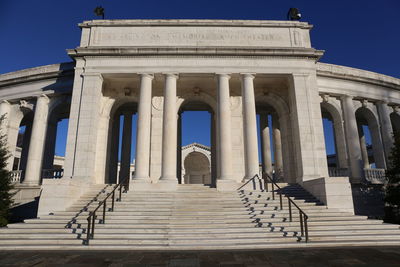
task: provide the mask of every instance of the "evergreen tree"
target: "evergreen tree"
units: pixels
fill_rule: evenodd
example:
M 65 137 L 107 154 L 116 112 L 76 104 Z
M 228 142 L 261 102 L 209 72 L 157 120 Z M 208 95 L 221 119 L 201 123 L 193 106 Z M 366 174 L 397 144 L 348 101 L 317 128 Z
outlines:
M 9 215 L 9 211 L 13 202 L 11 190 L 13 189 L 11 182 L 10 172 L 6 169 L 7 161 L 9 154 L 7 149 L 6 138 L 4 134 L 0 132 L 0 227 L 7 225 Z M 4 117 L 0 117 L 0 125 L 4 122 Z
M 395 132 L 394 137 L 394 144 L 392 148 L 391 154 L 389 158 L 389 162 L 388 167 L 386 171 L 387 184 L 385 187 L 385 221 L 395 223 L 400 223 L 400 134 Z

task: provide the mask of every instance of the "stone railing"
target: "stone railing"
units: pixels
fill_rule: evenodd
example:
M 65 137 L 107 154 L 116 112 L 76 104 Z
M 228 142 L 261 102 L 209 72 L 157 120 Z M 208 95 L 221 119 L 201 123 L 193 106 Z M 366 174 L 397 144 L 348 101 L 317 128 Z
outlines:
M 386 180 L 385 169 L 369 168 L 364 168 L 364 175 L 367 182 L 374 184 L 384 184 Z
M 349 175 L 348 169 L 346 168 L 330 167 L 328 167 L 329 178 L 330 177 L 348 177 Z
M 42 178 L 45 179 L 58 179 L 62 178 L 64 173 L 64 169 L 43 169 L 42 172 Z
M 22 174 L 22 170 L 14 170 L 10 172 L 11 180 L 12 183 L 20 183 L 21 181 Z

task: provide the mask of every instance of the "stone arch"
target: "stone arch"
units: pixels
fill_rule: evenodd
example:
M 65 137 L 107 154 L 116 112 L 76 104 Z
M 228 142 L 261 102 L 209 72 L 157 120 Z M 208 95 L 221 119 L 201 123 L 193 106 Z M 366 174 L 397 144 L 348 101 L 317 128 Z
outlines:
M 362 136 L 362 132 L 360 132 L 363 129 L 359 125 L 368 125 L 369 130 L 371 135 L 372 147 L 374 161 L 377 168 L 386 168 L 382 139 L 381 138 L 379 120 L 377 114 L 371 108 L 368 104 L 364 104 L 356 110 L 356 119 L 359 126 L 359 133 L 360 137 Z M 363 146 L 360 142 L 362 152 L 363 150 Z
M 343 119 L 341 111 L 341 107 L 337 104 L 329 99 L 323 99 L 321 102 L 321 111 L 323 119 L 324 117 L 324 112 L 327 112 L 330 116 L 333 123 L 334 135 L 334 140 L 336 151 L 337 163 L 339 168 L 347 168 L 348 166 L 346 142 L 344 131 Z
M 204 105 L 209 108 L 205 109 L 211 113 L 211 133 L 210 137 L 211 145 L 209 159 L 211 171 L 211 178 L 212 186 L 215 186 L 218 166 L 217 162 L 219 161 L 217 151 L 218 151 L 219 143 L 217 140 L 218 133 L 217 124 L 217 102 L 215 98 L 208 94 L 203 92 L 190 92 L 179 96 L 177 104 L 178 127 L 177 158 L 177 174 L 178 180 L 180 183 L 183 177 L 182 172 L 184 168 L 184 159 L 181 157 L 183 156 L 181 139 L 181 114 L 183 109 L 186 105 L 190 105 L 194 103 L 199 103 L 200 106 Z
M 186 146 L 182 152 L 182 167 L 183 171 L 184 183 L 205 184 L 212 184 L 211 175 L 211 151 L 205 147 L 198 144 L 193 144 Z
M 56 140 L 58 128 L 58 123 L 60 120 L 69 118 L 70 109 L 71 103 L 71 96 L 61 96 L 59 97 L 51 97 L 49 105 L 49 114 L 47 123 L 47 127 L 44 152 L 42 168 L 45 169 L 53 169 L 53 165 L 55 153 Z
M 11 155 L 8 160 L 7 167 L 9 170 L 18 169 L 23 171 L 26 167 L 27 159 L 29 150 L 30 136 L 32 128 L 34 116 L 34 104 L 30 102 L 24 100 L 20 100 L 19 103 L 13 104 L 10 110 L 10 113 L 8 121 L 7 139 L 9 150 L 11 151 Z M 21 126 L 25 126 L 25 131 L 22 142 L 19 141 L 21 137 L 19 133 Z M 17 151 L 18 143 L 20 143 L 22 149 Z M 15 161 L 18 153 L 19 160 Z
M 289 107 L 283 98 L 273 93 L 260 93 L 255 95 L 256 101 L 256 105 L 258 109 L 262 108 L 271 107 L 276 114 L 278 118 L 279 125 L 281 138 L 282 150 L 283 174 L 285 182 L 295 182 L 296 173 L 295 173 L 293 153 L 291 153 L 292 145 L 291 129 L 290 118 L 290 111 Z
M 183 95 L 178 98 L 177 105 L 177 111 L 179 112 L 184 105 L 191 102 L 200 102 L 205 103 L 212 108 L 212 109 L 215 115 L 216 114 L 217 108 L 217 102 L 215 98 L 208 94 L 203 92 L 196 93 L 192 92 Z
M 127 96 L 112 98 L 104 97 L 100 114 L 100 119 L 99 123 L 102 130 L 99 134 L 98 139 L 98 146 L 103 148 L 98 155 L 98 169 L 97 175 L 98 179 L 98 183 L 117 183 L 118 157 L 119 131 L 120 127 L 118 110 L 126 106 L 131 105 L 133 112 L 137 113 L 138 100 L 137 95 Z M 132 124 L 132 131 L 136 127 Z M 108 144 L 105 146 L 101 144 Z

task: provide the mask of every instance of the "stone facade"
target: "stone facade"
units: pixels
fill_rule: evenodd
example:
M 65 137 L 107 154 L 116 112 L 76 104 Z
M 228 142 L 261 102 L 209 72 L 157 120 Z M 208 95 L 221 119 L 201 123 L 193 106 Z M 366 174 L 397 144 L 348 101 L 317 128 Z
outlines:
M 74 62 L 51 65 L 0 75 L 0 114 L 7 116 L 0 129 L 8 135 L 8 145 L 12 154 L 8 167 L 12 169 L 19 127 L 24 124 L 28 138 L 21 153 L 22 171 L 21 188 L 35 186 L 42 189 L 38 214 L 64 209 L 95 184 L 118 183 L 117 177 L 128 177 L 126 181 L 132 190 L 175 190 L 182 174 L 178 163 L 184 164 L 183 156 L 178 153 L 181 120 L 180 115 L 183 110 L 208 110 L 211 115 L 211 147 L 209 151 L 210 181 L 219 191 L 234 190 L 259 172 L 258 149 L 262 147 L 263 171 L 276 176 L 284 182 L 300 184 L 329 206 L 349 211 L 353 209 L 350 183 L 362 183 L 371 176 L 379 178 L 386 165 L 392 142 L 391 132 L 400 129 L 400 80 L 372 72 L 317 62 L 324 52 L 311 47 L 309 32 L 313 26 L 303 22 L 283 21 L 165 20 L 97 20 L 80 23 L 82 34 L 80 46 L 67 52 Z M 53 167 L 55 136 L 54 123 L 63 118 L 69 118 L 66 154 L 63 177 L 59 179 L 42 179 L 42 169 Z M 325 149 L 322 119 L 324 114 L 333 120 L 337 163 L 334 169 L 328 168 Z M 376 168 L 371 169 L 362 128 L 366 124 L 370 129 L 372 140 L 373 160 Z M 130 146 L 132 129 L 136 129 L 135 175 L 130 178 Z M 120 127 L 122 130 L 121 170 L 118 172 L 118 140 Z M 256 114 L 260 114 L 261 144 L 257 143 L 257 125 Z M 137 116 L 137 124 L 132 126 L 132 116 Z

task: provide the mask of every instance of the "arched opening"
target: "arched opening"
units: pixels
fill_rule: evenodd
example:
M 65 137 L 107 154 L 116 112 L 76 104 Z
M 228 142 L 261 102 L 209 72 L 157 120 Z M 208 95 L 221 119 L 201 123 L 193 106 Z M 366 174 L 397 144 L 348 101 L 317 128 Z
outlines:
M 51 111 L 48 121 L 45 143 L 45 147 L 44 151 L 42 169 L 42 178 L 58 178 L 62 177 L 64 164 L 68 127 L 70 108 L 70 101 L 63 101 L 63 103 L 54 107 Z
M 356 110 L 356 118 L 357 122 L 361 153 L 363 164 L 363 169 L 376 168 L 385 168 L 385 161 L 384 157 L 383 146 L 380 135 L 378 121 L 375 116 L 370 110 L 365 107 L 362 107 Z
M 282 141 L 281 134 L 281 128 L 279 122 L 278 116 L 275 111 L 271 108 L 267 108 L 264 106 L 263 108 L 259 108 L 257 114 L 258 120 L 258 124 L 259 152 L 259 161 L 261 162 L 260 167 L 261 171 L 268 174 L 272 176 L 275 181 L 283 181 L 284 177 L 283 166 Z
M 178 183 L 203 183 L 215 187 L 216 185 L 216 135 L 216 129 L 215 114 L 213 109 L 209 104 L 199 100 L 195 100 L 191 99 L 183 102 L 180 106 L 178 114 L 177 155 L 177 173 Z M 203 161 L 199 162 L 194 161 L 189 158 L 187 163 L 183 157 L 183 152 L 182 147 L 197 144 L 200 146 L 210 150 L 211 155 L 209 162 L 209 176 L 195 176 L 200 174 L 191 173 L 192 177 L 185 177 L 187 169 L 185 163 L 189 165 L 190 169 L 197 173 L 199 169 L 205 169 L 204 165 L 206 161 L 200 155 L 195 154 L 190 157 L 193 159 L 203 159 Z
M 20 178 L 22 183 L 24 179 L 24 174 L 26 169 L 30 143 L 32 128 L 33 124 L 34 112 L 30 110 L 26 110 L 28 111 L 23 111 L 23 117 L 20 123 L 17 140 L 16 145 L 16 149 L 14 153 L 14 158 L 12 170 L 19 171 Z
M 261 160 L 262 172 L 270 174 L 276 182 L 295 182 L 295 170 L 293 162 L 293 153 L 291 145 L 290 124 L 290 120 L 288 114 L 288 108 L 284 100 L 280 97 L 271 93 L 269 94 L 256 96 L 256 111 L 258 119 L 259 152 L 260 151 L 259 157 Z
M 184 160 L 184 172 L 182 173 L 183 179 L 182 183 L 189 184 L 203 184 L 210 185 L 212 184 L 211 177 L 211 164 L 207 156 L 200 152 L 193 151 L 189 153 Z
M 123 181 L 128 185 L 134 174 L 134 161 L 136 146 L 136 139 L 137 103 L 115 103 L 110 113 L 109 128 L 107 151 L 107 160 L 105 182 L 111 184 L 119 183 Z

